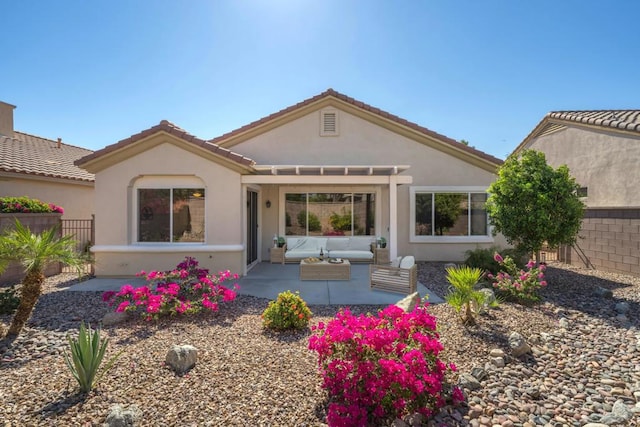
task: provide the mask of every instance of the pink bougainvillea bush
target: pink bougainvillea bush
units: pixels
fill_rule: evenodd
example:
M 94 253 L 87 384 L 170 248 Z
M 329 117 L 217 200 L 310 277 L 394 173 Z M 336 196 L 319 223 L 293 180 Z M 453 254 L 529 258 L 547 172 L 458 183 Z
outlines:
M 121 287 L 120 292 L 108 291 L 103 294 L 103 300 L 111 306 L 115 306 L 117 312 L 138 312 L 148 320 L 155 319 L 161 316 L 183 314 L 194 314 L 206 309 L 213 311 L 217 311 L 220 302 L 233 301 L 236 297 L 236 292 L 239 288 L 237 283 L 229 287 L 223 286 L 227 281 L 238 279 L 238 274 L 231 274 L 228 270 L 214 274 L 210 274 L 208 269 L 202 269 L 198 267 L 198 261 L 191 257 L 186 257 L 184 261 L 178 264 L 174 270 L 165 272 L 153 271 L 149 273 L 141 272 L 137 276 L 144 276 L 148 283 L 143 286 L 135 288 L 128 284 Z
M 447 386 L 445 376 L 450 371 L 456 371 L 453 364 L 447 365 L 437 358 L 442 348 L 436 329 L 436 319 L 428 313 L 426 305 L 418 307 L 408 314 L 394 304 L 374 315 L 354 316 L 349 309 L 343 309 L 327 324 L 320 323 L 312 328 L 315 334 L 310 337 L 309 348 L 318 353 L 319 370 L 323 380 L 323 387 L 330 393 L 327 419 L 329 426 L 368 426 L 418 412 L 428 417 L 447 403 L 449 397 L 455 405 L 465 399 L 460 388 Z
M 64 213 L 64 209 L 62 207 L 49 203 L 45 203 L 38 200 L 27 197 L 0 197 L 0 213 Z
M 508 256 L 504 258 L 497 252 L 494 255 L 494 260 L 499 263 L 502 270 L 495 276 L 490 273 L 487 277 L 493 281 L 493 287 L 502 295 L 507 299 L 526 304 L 535 302 L 539 300 L 538 291 L 547 286 L 544 273 L 546 267 L 543 263 L 537 266 L 532 259 L 526 264 L 525 269 L 519 269 L 516 265 L 512 258 Z

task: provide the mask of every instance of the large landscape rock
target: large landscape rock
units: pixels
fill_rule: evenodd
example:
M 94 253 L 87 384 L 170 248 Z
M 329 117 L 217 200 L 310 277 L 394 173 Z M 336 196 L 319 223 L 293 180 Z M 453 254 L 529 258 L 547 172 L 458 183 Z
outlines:
M 101 322 L 103 326 L 109 326 L 121 323 L 127 320 L 129 316 L 126 312 L 110 312 L 105 314 Z
M 519 357 L 523 355 L 531 352 L 531 347 L 527 343 L 522 335 L 516 332 L 512 332 L 508 339 L 509 345 L 511 349 L 511 353 L 513 357 Z
M 127 409 L 118 403 L 112 406 L 104 424 L 105 427 L 130 427 L 135 426 L 142 416 L 142 411 L 135 405 L 130 405 Z
M 419 304 L 421 299 L 419 293 L 415 292 L 398 301 L 395 305 L 403 309 L 407 314 L 413 311 L 415 307 Z
M 197 358 L 197 350 L 194 346 L 188 345 L 173 345 L 171 349 L 167 353 L 165 362 L 177 373 L 180 374 L 184 373 L 191 369 L 196 364 Z

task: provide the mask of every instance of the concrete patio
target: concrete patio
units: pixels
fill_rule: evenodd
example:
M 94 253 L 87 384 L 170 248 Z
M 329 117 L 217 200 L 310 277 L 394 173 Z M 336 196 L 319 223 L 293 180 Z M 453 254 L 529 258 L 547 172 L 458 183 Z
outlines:
M 351 280 L 325 280 L 299 281 L 299 264 L 272 264 L 264 262 L 258 264 L 251 269 L 246 276 L 241 277 L 237 282 L 240 287 L 239 293 L 269 299 L 276 299 L 279 293 L 286 290 L 299 291 L 301 296 L 310 305 L 382 305 L 393 304 L 404 296 L 400 294 L 369 289 L 369 264 L 355 264 L 351 266 Z M 134 286 L 142 286 L 145 282 L 143 278 L 94 278 L 71 286 L 68 290 L 73 291 L 95 291 L 118 290 L 123 284 L 130 284 Z M 442 299 L 429 290 L 423 284 L 419 283 L 417 289 L 421 297 L 428 295 L 428 301 L 433 304 L 442 303 Z

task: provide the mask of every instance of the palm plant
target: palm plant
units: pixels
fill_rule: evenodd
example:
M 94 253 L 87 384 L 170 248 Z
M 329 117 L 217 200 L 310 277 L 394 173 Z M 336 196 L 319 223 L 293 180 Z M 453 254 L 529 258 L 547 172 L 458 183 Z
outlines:
M 460 314 L 461 320 L 464 324 L 475 324 L 474 312 L 472 309 L 472 302 L 477 306 L 482 306 L 486 298 L 485 294 L 475 289 L 475 285 L 479 282 L 483 274 L 482 270 L 478 268 L 472 268 L 465 265 L 460 267 L 451 267 L 446 269 L 447 275 L 447 280 L 451 285 L 451 291 L 445 297 L 446 302 L 453 307 Z
M 80 275 L 80 268 L 86 260 L 75 251 L 76 243 L 71 236 L 60 236 L 59 227 L 54 227 L 37 234 L 32 233 L 29 227 L 24 226 L 16 219 L 14 229 L 5 230 L 0 237 L 0 274 L 4 271 L 10 262 L 15 261 L 22 265 L 25 271 L 25 276 L 22 282 L 19 305 L 15 313 L 8 331 L 9 335 L 18 335 L 29 318 L 41 294 L 45 279 L 44 270 L 50 263 L 61 263 L 77 268 Z

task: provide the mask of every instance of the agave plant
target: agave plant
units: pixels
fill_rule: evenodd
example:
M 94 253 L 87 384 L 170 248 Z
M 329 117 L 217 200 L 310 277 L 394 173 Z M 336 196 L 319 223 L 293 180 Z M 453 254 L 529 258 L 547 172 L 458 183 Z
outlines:
M 84 322 L 81 322 L 78 338 L 73 340 L 69 335 L 68 339 L 70 346 L 71 356 L 65 351 L 64 355 L 66 363 L 72 374 L 79 384 L 81 392 L 85 393 L 90 391 L 99 381 L 101 378 L 113 365 L 122 352 L 122 351 L 112 357 L 103 368 L 102 372 L 98 376 L 98 371 L 103 360 L 108 344 L 108 338 L 100 338 L 100 329 L 92 330 L 89 324 L 86 328 Z
M 461 320 L 464 324 L 475 324 L 474 312 L 472 309 L 472 303 L 476 306 L 482 306 L 486 298 L 485 294 L 475 289 L 475 285 L 479 282 L 483 274 L 482 270 L 478 268 L 473 268 L 466 266 L 452 267 L 446 269 L 447 275 L 447 280 L 451 285 L 451 290 L 445 297 L 446 302 L 453 307 L 460 314 Z

